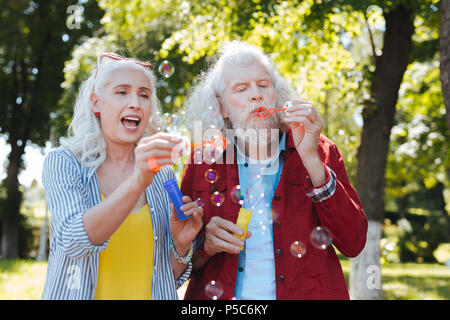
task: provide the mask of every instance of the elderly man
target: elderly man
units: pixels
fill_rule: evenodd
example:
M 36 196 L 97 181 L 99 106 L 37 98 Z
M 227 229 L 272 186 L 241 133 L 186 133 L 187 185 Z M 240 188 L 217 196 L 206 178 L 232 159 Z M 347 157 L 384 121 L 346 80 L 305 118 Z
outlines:
M 345 256 L 354 257 L 363 249 L 366 240 L 367 220 L 356 192 L 349 182 L 342 157 L 336 145 L 321 134 L 322 120 L 312 104 L 300 99 L 276 71 L 272 62 L 260 49 L 241 42 L 233 42 L 224 47 L 216 61 L 202 77 L 187 99 L 186 112 L 194 117 L 213 109 L 222 117 L 226 129 L 234 129 L 237 133 L 222 155 L 226 161 L 200 163 L 192 157 L 184 172 L 181 185 L 182 193 L 194 199 L 201 199 L 204 205 L 203 228 L 197 238 L 197 249 L 193 258 L 193 273 L 184 299 L 349 299 L 343 272 L 332 244 Z M 241 207 L 252 210 L 253 214 L 248 227 L 247 238 L 243 241 L 235 235 L 243 235 L 243 230 L 235 224 Z M 275 130 L 280 134 L 258 135 L 256 142 L 241 134 L 242 130 Z M 240 192 L 245 195 L 243 201 L 233 201 L 237 184 Z M 213 179 L 204 179 L 209 169 Z M 267 112 L 258 112 L 258 107 L 265 107 Z M 267 149 L 274 151 L 267 156 Z

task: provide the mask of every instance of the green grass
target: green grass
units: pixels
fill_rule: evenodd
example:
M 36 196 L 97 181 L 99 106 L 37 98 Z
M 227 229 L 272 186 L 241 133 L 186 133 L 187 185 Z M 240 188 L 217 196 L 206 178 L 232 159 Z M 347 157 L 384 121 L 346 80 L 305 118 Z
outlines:
M 441 264 L 411 263 L 391 263 L 382 266 L 382 275 L 384 299 L 393 300 L 414 300 L 437 299 L 450 300 L 450 269 Z M 40 299 L 42 294 L 45 278 L 47 263 L 30 260 L 9 260 L 0 262 L 0 300 L 21 299 Z M 342 265 L 348 285 L 349 260 L 341 260 Z M 181 297 L 184 293 L 184 286 L 179 292 Z
M 43 287 L 45 282 L 45 278 L 47 266 L 47 262 L 45 261 L 40 262 L 31 260 L 4 260 L 0 262 L 0 300 L 17 300 L 40 299 L 42 295 Z
M 381 270 L 382 276 L 382 286 L 384 299 L 389 300 L 450 300 L 450 268 L 440 264 L 420 263 L 390 263 L 382 266 Z M 348 277 L 350 266 L 348 260 L 341 260 L 341 264 L 343 269 L 348 286 Z

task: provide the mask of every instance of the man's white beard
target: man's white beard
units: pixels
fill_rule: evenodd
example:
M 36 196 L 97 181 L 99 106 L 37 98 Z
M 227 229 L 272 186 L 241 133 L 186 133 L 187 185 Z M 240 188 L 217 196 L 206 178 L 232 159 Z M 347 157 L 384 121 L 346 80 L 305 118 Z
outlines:
M 263 153 L 270 155 L 273 150 L 268 150 L 269 145 L 273 146 L 278 145 L 281 134 L 283 124 L 280 112 L 275 112 L 264 117 L 259 117 L 256 112 L 250 115 L 250 113 L 262 105 L 255 105 L 243 112 L 237 108 L 226 106 L 226 109 L 229 114 L 229 119 L 231 122 L 241 150 L 243 151 L 242 139 L 245 139 L 251 146 L 256 147 L 260 150 L 266 150 L 268 151 Z M 257 132 L 253 137 L 257 136 L 255 141 L 248 141 L 255 139 L 250 139 L 250 135 L 241 134 L 242 131 L 253 130 Z M 264 106 L 268 110 L 275 107 L 273 106 Z M 279 130 L 278 134 L 273 134 L 272 130 Z
M 252 107 L 244 112 L 240 112 L 239 108 L 234 108 L 227 105 L 226 108 L 229 114 L 229 118 L 233 126 L 233 129 L 240 129 L 244 130 L 251 129 L 265 129 L 269 131 L 269 133 L 271 129 L 282 129 L 282 122 L 280 114 L 276 112 L 269 114 L 265 117 L 259 117 L 257 113 L 249 114 L 253 111 L 262 105 L 254 103 Z M 267 112 L 270 108 L 274 108 L 274 106 L 263 106 L 267 108 Z

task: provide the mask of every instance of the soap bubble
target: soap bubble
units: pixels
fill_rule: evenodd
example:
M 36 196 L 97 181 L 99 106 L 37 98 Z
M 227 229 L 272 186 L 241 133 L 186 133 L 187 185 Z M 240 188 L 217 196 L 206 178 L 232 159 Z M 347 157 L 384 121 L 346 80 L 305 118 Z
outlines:
M 194 164 L 201 164 L 203 160 L 203 154 L 201 149 L 197 149 L 194 151 L 193 160 Z
M 153 113 L 149 119 L 150 126 L 156 131 L 163 131 L 164 129 L 163 119 L 162 115 L 158 112 Z
M 295 241 L 291 244 L 290 249 L 290 251 L 293 256 L 297 258 L 302 258 L 306 253 L 306 246 L 300 241 Z
M 207 297 L 213 300 L 216 300 L 220 298 L 223 294 L 224 289 L 221 283 L 214 280 L 212 280 L 206 285 L 204 291 Z
M 223 118 L 218 109 L 216 109 L 211 106 L 209 106 L 202 114 L 201 118 L 204 129 L 217 129 L 221 130 L 224 126 Z
M 199 196 L 196 201 L 198 206 L 202 208 L 204 207 L 204 202 Z
M 222 150 L 226 148 L 226 143 L 227 145 L 226 138 L 222 136 L 224 135 L 214 135 L 211 140 L 214 147 L 218 149 L 222 149 Z
M 219 207 L 224 203 L 225 198 L 223 194 L 217 191 L 215 191 L 211 196 L 211 198 L 210 198 L 213 205 Z
M 231 199 L 236 203 L 240 203 L 238 204 L 242 205 L 244 201 L 244 197 L 242 194 L 240 185 L 237 185 L 233 187 L 230 193 L 231 197 Z
M 250 209 L 251 210 L 255 208 L 261 200 L 262 201 L 265 197 L 265 192 L 264 194 L 265 186 L 262 177 L 260 174 L 253 175 L 255 176 L 250 177 L 244 200 L 246 202 L 245 207 Z
M 180 122 L 180 121 L 177 115 L 175 114 L 165 113 L 162 117 L 162 125 L 168 132 L 172 131 L 176 131 L 178 129 Z
M 315 228 L 311 232 L 310 236 L 310 240 L 311 242 L 316 248 L 324 250 L 325 249 L 332 243 L 332 235 L 330 231 L 328 229 L 324 227 L 319 226 Z
M 214 183 L 218 180 L 219 176 L 216 170 L 212 169 L 210 169 L 205 172 L 205 175 L 204 175 L 207 182 Z
M 223 150 L 220 148 L 215 147 L 214 144 L 213 144 L 208 141 L 207 141 L 203 143 L 203 158 L 206 164 L 212 164 L 216 162 L 222 154 Z
M 166 78 L 168 78 L 174 74 L 175 68 L 173 64 L 169 61 L 168 60 L 164 60 L 159 66 L 158 69 L 159 73 Z
M 172 150 L 171 155 L 171 159 L 173 163 L 177 163 L 181 161 L 183 163 L 187 162 L 189 158 L 191 149 L 190 150 L 190 145 L 188 137 L 184 136 L 181 136 L 181 142 L 176 145 Z

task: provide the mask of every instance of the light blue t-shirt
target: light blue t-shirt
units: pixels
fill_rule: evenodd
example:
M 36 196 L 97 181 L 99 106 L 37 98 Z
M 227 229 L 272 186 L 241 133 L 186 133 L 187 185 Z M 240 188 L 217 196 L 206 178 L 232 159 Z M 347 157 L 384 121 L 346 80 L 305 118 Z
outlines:
M 237 148 L 237 159 L 241 194 L 246 195 L 242 207 L 252 210 L 252 217 L 249 224 L 248 229 L 253 235 L 245 241 L 244 249 L 239 255 L 239 261 L 235 291 L 235 295 L 236 299 L 248 300 L 252 299 L 267 300 L 276 300 L 275 262 L 274 258 L 272 224 L 273 215 L 271 205 L 272 200 L 281 175 L 283 164 L 283 159 L 280 155 L 282 150 L 285 150 L 285 143 L 286 135 L 284 132 L 281 137 L 277 154 L 272 159 L 265 161 L 259 161 L 255 165 Z

